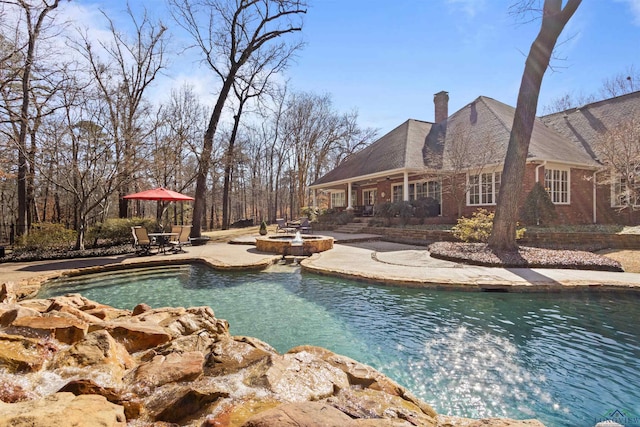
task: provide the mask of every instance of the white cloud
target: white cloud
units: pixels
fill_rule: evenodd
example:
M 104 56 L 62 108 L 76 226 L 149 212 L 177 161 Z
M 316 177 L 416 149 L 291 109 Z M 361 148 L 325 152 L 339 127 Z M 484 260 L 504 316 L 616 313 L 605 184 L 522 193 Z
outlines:
M 628 6 L 630 10 L 633 17 L 633 21 L 634 25 L 636 25 L 640 26 L 640 0 L 616 0 L 619 2 L 626 3 Z
M 485 0 L 446 0 L 447 3 L 453 11 L 460 11 L 464 13 L 468 18 L 474 18 L 481 10 L 485 8 Z

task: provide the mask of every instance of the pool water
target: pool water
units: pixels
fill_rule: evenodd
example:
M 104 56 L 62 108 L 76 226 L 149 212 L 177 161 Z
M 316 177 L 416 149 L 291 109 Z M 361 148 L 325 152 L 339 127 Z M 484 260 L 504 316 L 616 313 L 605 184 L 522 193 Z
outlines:
M 484 417 L 537 418 L 548 426 L 593 426 L 610 412 L 617 411 L 631 417 L 640 417 L 640 297 L 627 294 L 529 294 L 452 292 L 373 285 L 301 273 L 298 268 L 283 264 L 260 272 L 218 272 L 202 266 L 183 266 L 143 269 L 62 280 L 44 288 L 38 298 L 78 292 L 87 298 L 120 308 L 131 309 L 142 301 L 154 307 L 209 305 L 218 317 L 229 320 L 231 334 L 252 336 L 266 341 L 281 352 L 302 344 L 318 345 L 369 364 L 405 386 L 441 413 L 476 418 Z

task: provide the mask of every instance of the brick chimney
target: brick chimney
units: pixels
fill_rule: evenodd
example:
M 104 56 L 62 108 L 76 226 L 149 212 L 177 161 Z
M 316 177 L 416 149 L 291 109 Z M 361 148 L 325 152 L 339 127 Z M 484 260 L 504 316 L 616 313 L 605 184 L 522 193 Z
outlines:
M 444 91 L 440 91 L 434 95 L 435 115 L 435 123 L 440 123 L 448 118 L 448 105 L 449 97 L 448 92 Z

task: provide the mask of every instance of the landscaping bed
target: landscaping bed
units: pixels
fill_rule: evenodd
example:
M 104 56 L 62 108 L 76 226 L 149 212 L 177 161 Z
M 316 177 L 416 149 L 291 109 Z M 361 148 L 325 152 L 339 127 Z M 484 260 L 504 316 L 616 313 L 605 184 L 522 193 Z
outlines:
M 624 271 L 620 263 L 610 258 L 587 251 L 575 250 L 562 250 L 538 248 L 534 247 L 520 246 L 517 251 L 493 251 L 484 243 L 437 242 L 430 245 L 428 249 L 432 257 L 457 262 L 474 265 L 498 267 L 523 268 L 559 268 L 589 270 L 612 271 L 620 272 Z

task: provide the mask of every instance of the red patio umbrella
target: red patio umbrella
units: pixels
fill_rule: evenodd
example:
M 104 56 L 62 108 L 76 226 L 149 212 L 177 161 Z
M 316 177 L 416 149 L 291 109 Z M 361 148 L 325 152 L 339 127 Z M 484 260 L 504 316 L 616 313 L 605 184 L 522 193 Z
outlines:
M 194 198 L 171 190 L 166 189 L 162 187 L 157 188 L 148 190 L 124 196 L 124 199 L 144 200 L 167 201 L 191 201 L 195 200 Z

